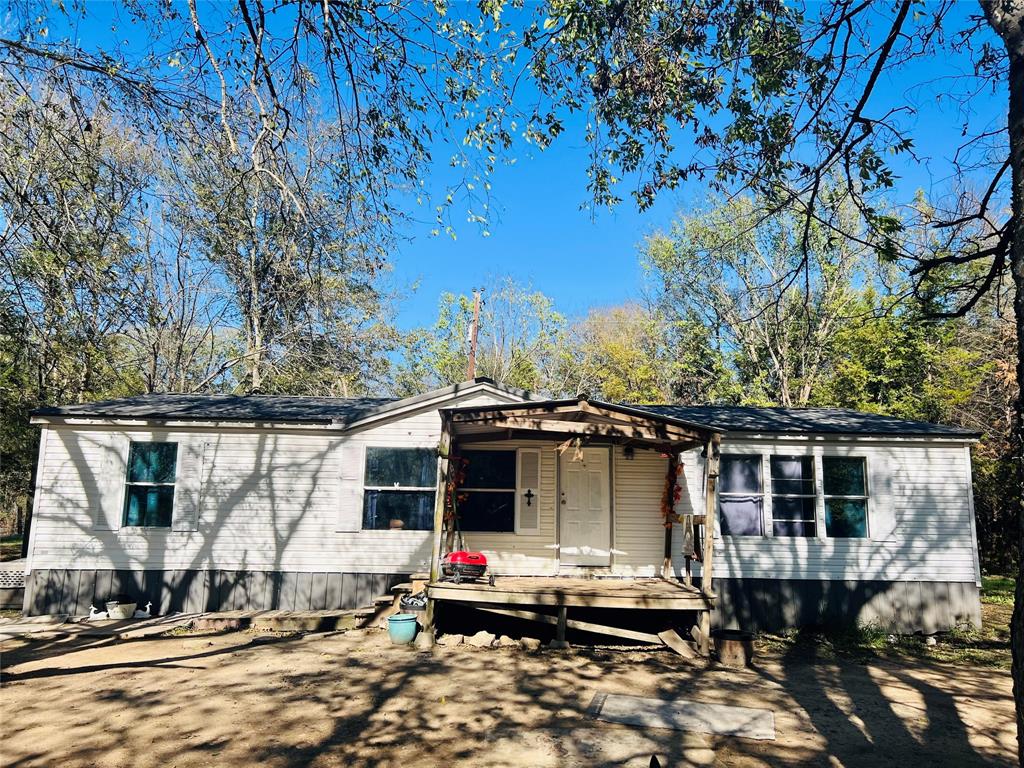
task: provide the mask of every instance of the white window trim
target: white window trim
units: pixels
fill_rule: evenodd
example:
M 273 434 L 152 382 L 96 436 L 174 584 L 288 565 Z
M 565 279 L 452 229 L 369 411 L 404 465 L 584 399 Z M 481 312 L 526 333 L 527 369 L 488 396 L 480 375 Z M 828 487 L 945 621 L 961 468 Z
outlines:
M 722 456 L 759 456 L 761 460 L 762 528 L 761 538 L 799 539 L 811 541 L 866 541 L 872 538 L 871 511 L 874 497 L 872 487 L 872 458 L 869 454 L 850 451 L 855 446 L 842 446 L 835 450 L 827 446 L 814 446 L 805 452 L 795 451 L 776 452 L 776 448 L 765 446 L 730 446 L 722 451 Z M 772 495 L 770 487 L 770 460 L 771 456 L 812 456 L 813 462 L 815 493 L 815 513 L 816 535 L 812 537 L 780 536 L 775 538 L 772 514 Z M 861 538 L 828 537 L 826 528 L 823 460 L 827 458 L 859 459 L 864 462 L 866 496 L 831 496 L 827 498 L 847 498 L 865 501 L 865 519 L 866 535 Z M 744 535 L 723 534 L 720 516 L 721 480 L 715 490 L 715 511 L 716 519 L 714 539 L 727 538 L 741 540 L 758 538 L 757 534 Z
M 818 456 L 818 468 L 820 468 L 821 485 L 820 489 L 821 517 L 821 525 L 820 538 L 835 541 L 864 541 L 872 539 L 871 513 L 872 499 L 870 459 L 867 455 L 862 455 L 842 453 L 826 453 Z M 839 499 L 860 500 L 864 501 L 865 533 L 864 537 L 832 537 L 828 536 L 825 525 L 825 504 L 828 499 Z M 825 458 L 836 459 L 857 459 L 863 462 L 865 495 L 859 496 L 838 495 L 834 494 L 826 496 L 824 492 L 824 474 L 823 467 Z
M 722 492 L 721 471 L 716 486 L 715 513 L 716 517 L 715 532 L 715 538 L 746 539 L 764 538 L 769 535 L 766 531 L 771 530 L 766 525 L 766 508 L 770 508 L 770 499 L 765 498 L 771 494 L 766 494 L 765 481 L 765 463 L 768 455 L 759 450 L 755 451 L 729 451 L 722 452 L 719 458 L 720 466 L 723 459 L 727 457 L 758 457 L 760 494 L 762 499 L 761 532 L 757 534 L 728 534 L 722 533 L 720 504 L 722 496 L 750 496 L 755 494 L 734 494 Z
M 388 491 L 429 493 L 437 495 L 437 485 L 421 486 L 383 485 L 370 485 L 366 483 L 366 474 L 370 449 L 403 450 L 436 450 L 436 445 L 396 445 L 392 442 L 375 442 L 362 444 L 362 464 L 360 476 L 359 512 L 360 518 L 360 527 L 358 532 L 387 533 L 391 535 L 414 534 L 421 534 L 425 531 L 430 531 L 430 528 L 422 529 L 417 528 L 403 529 L 380 529 L 363 527 L 364 523 L 362 519 L 365 495 L 367 491 L 387 492 Z
M 178 491 L 178 486 L 181 479 L 181 446 L 178 440 L 134 439 L 129 438 L 128 448 L 125 457 L 125 476 L 120 488 L 119 509 L 120 524 L 117 530 L 138 531 L 172 531 L 174 527 L 174 520 L 177 513 L 181 495 Z M 148 482 L 134 482 L 130 481 L 132 449 L 135 444 L 175 444 L 175 476 L 173 481 L 164 483 Z M 127 524 L 129 489 L 135 487 L 169 487 L 173 488 L 171 508 L 171 518 L 168 525 L 131 525 Z
M 814 499 L 814 514 L 815 534 L 811 536 L 777 536 L 781 539 L 818 539 L 821 530 L 818 518 L 818 506 L 819 493 L 818 478 L 820 474 L 817 457 L 811 454 L 803 453 L 765 453 L 764 467 L 765 475 L 768 481 L 765 488 L 766 504 L 770 514 L 766 515 L 765 522 L 765 528 L 766 536 L 775 537 L 773 507 L 775 497 L 788 498 Z M 776 494 L 772 491 L 771 458 L 777 458 L 791 459 L 796 458 L 807 458 L 811 458 L 812 472 L 812 478 L 814 485 L 814 494 Z
M 513 529 L 509 531 L 465 531 L 476 536 L 501 535 L 516 535 L 520 533 L 519 520 L 519 497 L 518 482 L 520 467 L 520 451 L 534 449 L 525 449 L 502 446 L 475 446 L 464 449 L 468 452 L 512 452 L 516 454 L 515 465 L 516 481 L 514 486 L 510 488 L 481 488 L 465 486 L 460 486 L 458 490 L 466 492 L 483 493 L 491 492 L 496 493 L 512 493 L 514 500 L 514 512 Z

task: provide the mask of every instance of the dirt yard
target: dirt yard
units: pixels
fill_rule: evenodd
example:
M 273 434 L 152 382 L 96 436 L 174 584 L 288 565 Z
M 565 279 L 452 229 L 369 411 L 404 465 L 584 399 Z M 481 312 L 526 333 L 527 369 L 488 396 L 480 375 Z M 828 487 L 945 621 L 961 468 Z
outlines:
M 209 636 L 177 635 L 118 642 L 107 639 L 9 641 L 2 660 L 0 763 L 5 766 L 131 766 L 140 768 L 202 766 L 578 766 L 647 765 L 653 751 L 664 756 L 663 765 L 778 766 L 1011 766 L 1015 741 L 1010 681 L 1006 670 L 944 665 L 926 661 L 852 663 L 784 653 L 760 659 L 757 669 L 737 671 L 691 664 L 665 652 L 582 650 L 530 654 L 517 649 L 438 648 L 427 654 L 389 645 L 384 632 L 276 637 L 239 633 Z M 617 693 L 768 708 L 775 712 L 777 741 L 766 742 L 619 726 L 593 720 L 586 710 L 596 693 Z

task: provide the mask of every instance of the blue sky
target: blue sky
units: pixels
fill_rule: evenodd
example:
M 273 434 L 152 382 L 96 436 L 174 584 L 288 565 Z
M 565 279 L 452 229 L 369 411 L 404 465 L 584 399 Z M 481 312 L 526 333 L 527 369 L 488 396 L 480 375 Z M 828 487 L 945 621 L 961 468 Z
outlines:
M 424 224 L 407 227 L 408 240 L 400 242 L 393 256 L 393 277 L 400 286 L 419 281 L 419 288 L 404 300 L 397 315 L 401 326 L 429 325 L 435 318 L 441 292 L 467 293 L 506 273 L 553 298 L 558 309 L 569 316 L 583 315 L 589 307 L 608 306 L 640 297 L 643 277 L 638 258 L 638 246 L 649 233 L 668 227 L 677 214 L 695 211 L 707 202 L 707 192 L 697 182 L 662 196 L 650 210 L 640 213 L 630 201 L 627 184 L 618 193 L 626 200 L 614 210 L 579 210 L 587 196 L 585 171 L 589 152 L 582 141 L 582 129 L 569 123 L 567 131 L 547 150 L 519 156 L 514 166 L 500 169 L 493 178 L 492 208 L 495 215 L 484 237 L 479 226 L 465 222 L 464 208 L 453 208 L 457 238 L 429 235 L 434 226 L 429 206 L 422 211 Z M 902 121 L 912 129 L 920 162 L 895 163 L 900 176 L 891 196 L 895 202 L 909 203 L 920 188 L 933 197 L 949 193 L 950 155 L 960 141 L 964 115 L 946 97 L 957 88 L 956 76 L 970 72 L 970 61 L 950 55 L 913 65 L 895 78 L 881 78 L 874 103 L 910 103 L 916 112 Z M 972 100 L 971 131 L 1005 125 L 1006 92 L 984 93 Z M 431 186 L 440 190 L 447 175 L 447 151 L 441 147 L 436 154 L 437 168 Z M 978 10 L 974 4 L 961 3 L 954 8 L 950 20 L 961 21 Z
M 419 284 L 414 293 L 408 290 L 396 313 L 403 329 L 434 322 L 441 292 L 467 293 L 507 274 L 552 297 L 558 309 L 570 316 L 582 315 L 590 307 L 611 305 L 640 297 L 642 280 L 637 248 L 646 235 L 668 226 L 678 212 L 691 212 L 707 203 L 707 192 L 696 182 L 675 193 L 664 194 L 651 209 L 641 213 L 631 203 L 625 183 L 619 193 L 626 201 L 614 210 L 580 210 L 587 197 L 585 171 L 588 157 L 580 119 L 569 119 L 566 132 L 546 151 L 519 149 L 514 166 L 499 167 L 492 179 L 491 220 L 486 238 L 479 225 L 465 222 L 466 209 L 457 200 L 451 212 L 458 238 L 430 234 L 435 225 L 431 203 L 408 212 L 420 221 L 406 226 L 392 256 L 390 280 L 400 289 Z M 913 103 L 917 112 L 903 121 L 912 125 L 918 153 L 927 161 L 924 165 L 906 164 L 892 196 L 894 201 L 909 202 L 920 187 L 935 195 L 946 192 L 949 154 L 959 141 L 963 116 L 943 97 L 957 85 L 950 77 L 970 69 L 969 60 L 945 54 L 900 73 L 898 80 L 880 80 L 878 102 Z M 118 5 L 97 2 L 86 5 L 89 18 L 60 32 L 97 46 L 126 44 L 143 52 L 149 45 Z M 1004 122 L 1007 94 L 1002 90 L 973 99 L 972 132 Z M 442 198 L 451 173 L 447 166 L 450 149 L 439 145 L 435 153 L 436 167 L 428 180 L 428 189 Z M 955 5 L 951 20 L 958 26 L 978 8 L 973 2 Z M 203 12 L 215 17 L 220 6 L 204 3 Z M 908 90 L 907 83 L 925 85 Z M 118 29 L 112 39 L 111 25 Z

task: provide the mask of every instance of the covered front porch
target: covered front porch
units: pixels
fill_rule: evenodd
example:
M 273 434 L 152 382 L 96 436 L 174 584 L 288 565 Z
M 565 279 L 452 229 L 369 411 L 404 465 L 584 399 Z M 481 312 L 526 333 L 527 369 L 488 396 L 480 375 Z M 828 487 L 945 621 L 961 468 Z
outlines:
M 557 641 L 564 642 L 567 628 L 637 641 L 667 643 L 682 653 L 709 653 L 711 614 L 715 604 L 712 575 L 714 510 L 720 431 L 633 408 L 581 398 L 576 399 L 442 409 L 442 430 L 428 597 L 427 626 L 433 630 L 437 613 L 449 605 L 555 625 Z M 466 488 L 465 456 L 487 457 L 507 446 L 518 446 L 515 529 L 501 533 L 467 533 L 461 507 L 474 507 Z M 462 548 L 486 551 L 493 579 L 457 584 L 442 575 L 441 560 L 448 553 Z M 623 611 L 669 611 L 678 617 L 692 617 L 691 643 L 666 624 L 664 632 L 634 631 L 637 620 L 623 620 Z M 700 501 L 680 504 L 683 452 L 703 455 Z M 592 620 L 604 610 L 616 620 Z M 681 618 L 672 622 L 677 627 L 689 623 Z

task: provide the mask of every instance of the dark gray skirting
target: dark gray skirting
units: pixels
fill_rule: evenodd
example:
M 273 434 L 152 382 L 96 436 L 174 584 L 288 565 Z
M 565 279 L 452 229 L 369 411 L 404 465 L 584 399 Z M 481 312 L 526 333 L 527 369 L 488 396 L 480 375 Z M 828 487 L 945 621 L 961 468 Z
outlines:
M 819 581 L 788 579 L 714 579 L 714 591 L 719 595 L 715 620 L 719 626 L 757 631 L 776 631 L 781 629 L 814 626 L 873 626 L 901 633 L 944 631 L 968 624 L 980 628 L 981 617 L 979 588 L 972 582 Z
M 152 601 L 154 613 L 242 610 L 325 610 L 350 609 L 370 605 L 376 597 L 389 594 L 392 587 L 408 580 L 408 574 L 379 574 L 344 572 L 283 572 L 208 570 L 96 570 L 50 569 L 33 571 L 27 574 L 24 607 L 27 615 L 60 614 L 87 615 L 91 605 L 102 611 L 106 600 L 113 595 L 126 594 L 136 599 L 140 608 Z
M 305 610 L 350 609 L 369 605 L 374 598 L 389 594 L 391 587 L 408 580 L 408 574 L 377 574 L 342 572 L 301 572 L 162 570 L 51 570 L 33 570 L 26 579 L 24 610 L 29 615 L 54 614 L 86 615 L 93 604 L 100 610 L 110 595 L 127 594 L 136 598 L 141 608 L 149 601 L 157 613 L 239 610 Z M 980 592 L 973 582 L 815 581 L 788 579 L 715 579 L 714 588 L 719 597 L 713 620 L 716 626 L 761 631 L 812 626 L 874 625 L 900 633 L 944 631 L 966 624 L 980 626 Z

